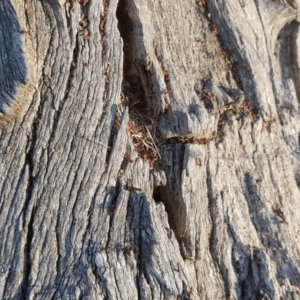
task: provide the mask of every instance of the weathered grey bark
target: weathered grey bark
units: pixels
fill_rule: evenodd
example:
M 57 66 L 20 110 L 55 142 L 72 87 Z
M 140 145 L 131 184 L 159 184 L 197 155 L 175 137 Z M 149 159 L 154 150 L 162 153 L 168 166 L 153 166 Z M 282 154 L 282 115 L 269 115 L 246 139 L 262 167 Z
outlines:
M 299 70 L 300 66 L 299 1 L 245 0 L 147 0 L 67 0 L 0 0 L 0 96 L 1 124 L 0 274 L 0 298 L 8 299 L 300 299 L 300 122 L 299 117 L 300 95 Z

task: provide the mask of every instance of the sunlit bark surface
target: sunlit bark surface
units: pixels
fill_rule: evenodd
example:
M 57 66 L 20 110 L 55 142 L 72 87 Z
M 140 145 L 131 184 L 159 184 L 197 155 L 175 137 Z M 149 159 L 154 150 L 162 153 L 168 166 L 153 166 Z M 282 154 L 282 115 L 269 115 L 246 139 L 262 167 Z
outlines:
M 119 0 L 4 0 L 0 5 L 0 299 L 296 299 L 300 299 L 300 82 L 300 45 L 298 0 L 277 1 L 267 0 L 175 0 Z

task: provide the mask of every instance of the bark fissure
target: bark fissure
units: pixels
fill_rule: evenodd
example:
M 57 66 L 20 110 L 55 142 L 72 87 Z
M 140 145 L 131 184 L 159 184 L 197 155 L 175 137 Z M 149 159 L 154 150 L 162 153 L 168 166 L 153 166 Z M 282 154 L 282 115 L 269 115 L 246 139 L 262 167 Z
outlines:
M 113 225 L 115 220 L 115 210 L 117 209 L 116 206 L 118 201 L 118 197 L 122 196 L 121 191 L 122 188 L 119 179 L 118 179 L 116 183 L 116 187 L 114 189 L 112 199 L 110 203 L 109 212 L 109 226 L 107 234 L 107 238 L 106 242 L 105 249 L 110 249 L 111 237 L 113 229 Z
M 102 60 L 103 62 L 106 61 L 106 49 L 105 32 L 106 28 L 107 16 L 109 4 L 109 0 L 103 0 L 102 3 L 102 12 L 101 12 L 99 28 L 101 37 L 102 52 L 101 57 L 102 55 Z
M 121 0 L 117 10 L 118 26 L 123 42 L 123 81 L 122 86 L 123 100 L 123 104 L 129 107 L 129 118 L 128 131 L 135 149 L 140 157 L 149 161 L 152 166 L 158 162 L 161 158 L 158 144 L 159 144 L 160 135 L 158 129 L 159 118 L 155 106 L 155 100 L 151 75 L 149 71 L 136 59 L 138 50 L 137 51 L 135 41 L 137 34 L 134 29 L 137 15 L 133 21 L 128 11 L 130 8 L 126 0 Z
M 28 168 L 28 174 L 29 172 L 26 194 L 26 199 L 24 205 L 24 212 L 25 216 L 29 212 L 30 204 L 34 199 L 33 192 L 36 182 L 36 176 L 33 175 L 35 166 L 34 155 L 37 139 L 38 128 L 39 124 L 36 120 L 38 118 L 38 114 L 37 117 L 34 121 L 32 125 L 33 130 L 32 131 L 31 138 L 29 141 L 28 151 L 26 155 L 26 164 Z M 28 297 L 27 296 L 30 281 L 31 269 L 31 246 L 33 235 L 34 230 L 33 226 L 34 220 L 35 205 L 33 204 L 31 209 L 29 222 L 27 225 L 27 232 L 26 241 L 24 249 L 25 255 L 25 259 L 24 276 L 22 286 L 23 295 L 24 299 Z M 23 224 L 24 227 L 27 224 Z
M 300 89 L 299 78 L 300 80 L 299 72 L 299 68 L 300 58 L 298 53 L 299 47 L 297 43 L 297 39 L 299 35 L 299 22 L 295 20 L 285 26 L 281 31 L 278 37 L 278 40 L 280 44 L 280 48 L 279 59 L 281 67 L 282 75 L 284 81 L 290 79 L 293 81 L 296 91 L 298 103 L 300 103 Z M 287 103 L 285 109 L 290 109 L 292 114 L 295 109 L 291 103 Z M 286 85 L 286 82 L 282 83 Z
M 111 111 L 113 123 L 110 127 L 111 130 L 112 128 L 112 131 L 109 138 L 106 154 L 106 158 L 105 161 L 108 166 L 110 160 L 114 145 L 117 136 L 118 130 L 120 123 L 120 118 L 117 114 L 116 108 Z
M 159 166 L 163 169 L 168 156 L 171 152 L 164 154 L 164 145 L 178 143 L 182 143 L 182 148 L 184 142 L 189 143 L 191 139 L 185 139 L 175 138 L 163 140 L 159 131 L 158 126 L 161 115 L 155 106 L 156 98 L 156 94 L 152 87 L 156 84 L 152 80 L 153 74 L 140 62 L 135 59 L 137 57 L 134 40 L 138 38 L 133 35 L 138 34 L 134 31 L 134 27 L 142 26 L 139 24 L 133 24 L 140 18 L 137 14 L 134 21 L 128 13 L 129 5 L 126 0 L 119 1 L 119 6 L 117 12 L 120 33 L 124 43 L 123 52 L 124 50 L 123 83 L 124 104 L 129 106 L 129 114 L 130 118 L 129 125 L 129 132 L 136 150 L 140 157 L 149 160 L 151 165 L 155 167 Z M 180 232 L 184 230 L 181 226 L 182 218 L 179 214 L 178 207 L 172 208 L 174 204 L 173 183 L 169 182 L 169 187 L 160 186 L 153 189 L 153 197 L 156 202 L 162 202 L 165 206 L 170 226 L 174 231 L 181 249 L 181 255 L 185 257 L 182 244 L 184 238 Z M 170 77 L 168 70 L 168 66 L 160 62 L 162 72 L 167 90 L 165 92 L 171 96 Z M 172 175 L 169 173 L 174 171 L 171 163 L 167 172 L 168 181 L 172 181 L 174 176 L 177 180 L 181 175 L 181 168 L 174 167 L 176 173 Z M 176 186 L 175 190 L 181 200 L 178 199 L 179 205 L 184 205 L 183 201 L 179 195 L 180 192 Z M 198 143 L 206 143 L 208 139 L 201 139 Z M 174 154 L 179 164 L 183 157 L 178 157 Z M 177 146 L 172 146 L 174 152 Z M 192 139 L 196 144 L 198 140 Z

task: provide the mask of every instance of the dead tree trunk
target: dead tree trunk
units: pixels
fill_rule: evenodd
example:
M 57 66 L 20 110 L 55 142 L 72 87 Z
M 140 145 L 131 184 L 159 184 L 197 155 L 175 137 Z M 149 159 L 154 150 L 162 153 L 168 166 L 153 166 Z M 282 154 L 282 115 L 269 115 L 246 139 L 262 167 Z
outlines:
M 1 134 L 0 265 L 0 298 L 8 299 L 300 299 L 300 122 L 299 118 L 300 96 L 300 44 L 298 0 L 180 0 L 172 1 L 150 0 L 44 0 L 2 0 L 0 4 L 0 111 Z

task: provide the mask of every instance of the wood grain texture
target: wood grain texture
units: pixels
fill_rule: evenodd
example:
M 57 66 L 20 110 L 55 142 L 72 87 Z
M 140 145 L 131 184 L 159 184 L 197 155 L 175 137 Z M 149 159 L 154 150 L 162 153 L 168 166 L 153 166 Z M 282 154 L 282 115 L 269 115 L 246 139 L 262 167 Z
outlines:
M 2 299 L 300 299 L 300 207 L 299 20 L 298 1 L 198 0 L 159 1 L 123 0 L 84 0 L 76 1 L 40 0 L 8 0 L 0 3 L 0 44 L 0 83 L 0 173 L 0 294 Z

